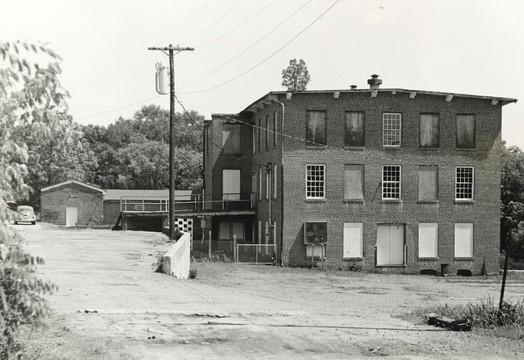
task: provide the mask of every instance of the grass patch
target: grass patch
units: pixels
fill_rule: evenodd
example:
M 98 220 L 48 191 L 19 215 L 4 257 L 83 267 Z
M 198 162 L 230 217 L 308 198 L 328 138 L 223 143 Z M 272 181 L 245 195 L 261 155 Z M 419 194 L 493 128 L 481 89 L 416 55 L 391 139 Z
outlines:
M 473 328 L 489 330 L 493 335 L 518 340 L 524 341 L 524 300 L 514 303 L 504 302 L 500 311 L 497 303 L 491 298 L 475 303 L 468 303 L 464 305 L 450 306 L 446 304 L 417 309 L 407 317 L 414 319 L 422 320 L 426 314 L 433 313 L 443 316 L 456 319 L 468 319 L 472 325 Z

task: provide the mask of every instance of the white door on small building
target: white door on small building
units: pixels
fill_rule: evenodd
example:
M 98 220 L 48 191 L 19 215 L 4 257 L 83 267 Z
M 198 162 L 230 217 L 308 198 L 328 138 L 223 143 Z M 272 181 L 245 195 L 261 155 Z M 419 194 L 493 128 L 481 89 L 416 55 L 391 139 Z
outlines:
M 404 265 L 404 225 L 400 224 L 386 224 L 377 226 L 377 258 L 376 260 L 377 266 L 400 265 Z
M 78 208 L 76 207 L 66 207 L 66 226 L 73 226 L 77 225 L 78 221 Z

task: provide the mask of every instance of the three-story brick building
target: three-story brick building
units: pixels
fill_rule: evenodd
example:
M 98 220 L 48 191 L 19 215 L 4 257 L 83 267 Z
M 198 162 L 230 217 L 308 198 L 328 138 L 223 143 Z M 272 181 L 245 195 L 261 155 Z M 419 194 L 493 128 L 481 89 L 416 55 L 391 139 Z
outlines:
M 235 252 L 244 248 L 235 246 L 233 239 L 241 246 L 252 243 L 258 253 L 270 256 L 285 265 L 304 266 L 322 260 L 326 265 L 339 268 L 360 267 L 366 270 L 406 272 L 470 270 L 473 275 L 482 271 L 495 272 L 499 267 L 499 235 L 501 120 L 502 106 L 517 99 L 379 87 L 382 81 L 374 74 L 368 81 L 370 88 L 325 91 L 271 92 L 256 101 L 239 114 L 215 114 L 206 124 L 204 134 L 205 196 L 218 202 L 208 204 L 206 226 L 211 234 L 213 249 Z

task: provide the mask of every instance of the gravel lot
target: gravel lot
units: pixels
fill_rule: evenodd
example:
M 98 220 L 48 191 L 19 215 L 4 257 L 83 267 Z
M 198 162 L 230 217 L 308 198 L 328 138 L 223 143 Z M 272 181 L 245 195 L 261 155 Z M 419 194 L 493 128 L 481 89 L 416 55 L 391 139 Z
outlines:
M 46 265 L 40 267 L 41 275 L 59 285 L 59 291 L 49 297 L 59 329 L 42 337 L 53 347 L 74 348 L 75 344 L 97 340 L 99 344 L 98 359 L 242 359 L 251 358 L 276 359 L 355 359 L 384 356 L 394 359 L 518 359 L 524 357 L 524 343 L 490 336 L 489 332 L 476 330 L 465 333 L 450 332 L 417 322 L 413 323 L 399 318 L 415 309 L 436 304 L 461 304 L 499 297 L 500 277 L 473 278 L 387 275 L 216 263 L 192 263 L 199 275 L 193 280 L 180 280 L 154 271 L 157 255 L 166 251 L 170 245 L 162 234 L 143 232 L 112 232 L 107 230 L 65 229 L 46 224 L 32 226 L 16 226 L 26 240 L 29 252 L 46 259 Z M 506 289 L 508 299 L 521 300 L 524 296 L 524 282 L 511 278 Z M 75 358 L 96 358 L 85 354 Z

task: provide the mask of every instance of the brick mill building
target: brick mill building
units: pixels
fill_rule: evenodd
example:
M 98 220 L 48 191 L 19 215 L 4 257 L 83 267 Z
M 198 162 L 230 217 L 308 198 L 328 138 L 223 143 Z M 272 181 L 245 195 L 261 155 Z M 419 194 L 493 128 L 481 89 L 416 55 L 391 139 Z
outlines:
M 271 92 L 254 102 L 238 114 L 214 114 L 204 129 L 205 202 L 200 215 L 205 217 L 205 233 L 211 237 L 210 251 L 235 252 L 240 259 L 253 248 L 258 261 L 271 258 L 288 266 L 304 266 L 321 262 L 326 266 L 345 269 L 359 267 L 365 270 L 412 273 L 426 271 L 455 273 L 461 269 L 477 275 L 483 269 L 495 273 L 499 268 L 501 121 L 502 107 L 517 99 L 379 87 L 382 81 L 375 74 L 368 81 L 370 88 L 321 91 Z

